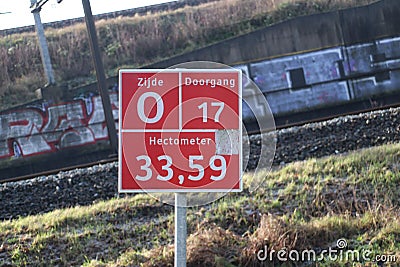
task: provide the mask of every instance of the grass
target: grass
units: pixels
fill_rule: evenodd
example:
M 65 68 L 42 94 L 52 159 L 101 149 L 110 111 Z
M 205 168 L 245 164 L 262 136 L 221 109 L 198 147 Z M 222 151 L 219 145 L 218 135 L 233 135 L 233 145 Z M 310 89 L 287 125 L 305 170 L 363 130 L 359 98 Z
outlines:
M 293 163 L 270 173 L 261 173 L 265 178 L 264 184 L 255 192 L 232 193 L 209 205 L 188 209 L 188 227 L 187 250 L 188 266 L 268 266 L 279 263 L 276 253 L 271 256 L 272 261 L 261 262 L 257 257 L 259 251 L 295 250 L 300 251 L 315 250 L 319 266 L 348 266 L 353 263 L 351 257 L 333 260 L 320 253 L 325 249 L 335 249 L 337 240 L 344 237 L 348 246 L 341 253 L 354 252 L 360 253 L 368 251 L 371 259 L 378 255 L 397 258 L 397 263 L 393 262 L 386 266 L 397 266 L 400 262 L 400 174 L 399 170 L 400 144 L 391 144 L 347 154 Z M 174 228 L 173 207 L 161 204 L 148 195 L 136 194 L 86 206 L 54 211 L 46 214 L 25 217 L 0 223 L 0 266 L 80 266 L 172 266 Z M 377 266 L 375 262 L 363 260 L 355 263 L 355 266 Z
M 137 67 L 152 63 L 171 56 L 190 51 L 232 37 L 246 33 L 281 21 L 300 16 L 368 4 L 378 0 L 250 0 L 246 1 L 236 0 L 227 0 L 203 4 L 192 7 L 186 7 L 173 11 L 129 17 L 121 17 L 113 19 L 96 21 L 96 25 L 106 73 L 110 76 L 115 76 L 118 68 L 123 66 L 130 67 Z M 35 33 L 12 34 L 0 38 L 0 61 L 4 64 L 0 71 L 0 102 L 2 109 L 34 99 L 34 90 L 44 85 L 45 81 L 42 67 L 37 39 Z M 95 80 L 85 25 L 82 23 L 60 29 L 46 29 L 46 36 L 57 83 L 72 88 Z

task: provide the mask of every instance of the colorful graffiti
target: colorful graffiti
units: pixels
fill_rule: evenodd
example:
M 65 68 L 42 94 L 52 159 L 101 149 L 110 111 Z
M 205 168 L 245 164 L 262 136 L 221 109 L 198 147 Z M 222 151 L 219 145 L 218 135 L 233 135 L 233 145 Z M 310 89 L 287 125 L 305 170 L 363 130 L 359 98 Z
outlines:
M 102 104 L 100 96 L 90 96 L 85 98 L 79 98 L 69 102 L 51 106 L 47 106 L 45 102 L 40 106 L 28 106 L 22 109 L 6 113 L 0 114 L 0 158 L 11 157 L 23 157 L 46 153 L 59 151 L 66 148 L 90 144 L 107 139 L 108 135 L 106 127 Z M 112 104 L 113 116 L 116 121 L 118 118 L 118 95 L 115 93 L 110 93 L 110 99 Z
M 324 106 L 325 107 L 348 103 L 349 101 L 367 99 L 374 95 L 398 92 L 400 81 L 400 37 L 394 37 L 363 44 L 359 44 L 347 47 L 342 46 L 313 51 L 234 66 L 242 70 L 245 75 L 243 82 L 243 94 L 244 102 L 242 116 L 245 123 L 254 119 L 255 114 L 259 119 L 267 114 L 267 107 L 263 104 L 262 97 L 266 98 L 274 115 L 289 114 Z M 79 97 L 70 102 L 54 105 L 46 103 L 27 105 L 21 109 L 0 113 L 0 159 L 12 157 L 25 157 L 39 154 L 56 152 L 68 148 L 97 143 L 101 140 L 107 140 L 108 135 L 100 96 L 89 95 L 85 97 Z M 115 121 L 118 121 L 118 85 L 114 84 L 111 88 L 110 97 Z M 256 84 L 261 91 L 255 90 Z

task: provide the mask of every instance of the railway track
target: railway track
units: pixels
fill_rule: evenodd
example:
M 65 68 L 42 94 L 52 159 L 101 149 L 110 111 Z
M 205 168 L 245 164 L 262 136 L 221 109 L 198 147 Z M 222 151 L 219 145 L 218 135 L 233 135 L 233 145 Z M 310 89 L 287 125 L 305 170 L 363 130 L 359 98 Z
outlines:
M 310 111 L 296 114 L 295 116 L 278 117 L 276 128 L 276 130 L 280 130 L 312 123 L 327 121 L 340 116 L 349 116 L 361 113 L 366 113 L 395 107 L 399 106 L 400 103 L 392 103 L 390 104 L 384 105 L 371 108 L 354 110 L 359 104 L 354 106 L 353 108 L 339 106 L 330 109 L 330 114 L 325 116 L 319 117 L 313 117 L 313 114 L 319 114 L 324 113 L 324 108 L 321 112 L 315 111 Z M 4 183 L 13 182 L 31 179 L 35 177 L 52 175 L 60 172 L 65 171 L 82 168 L 86 168 L 94 165 L 103 164 L 114 162 L 118 160 L 118 155 L 109 155 L 107 158 L 86 163 L 80 164 L 75 164 L 71 166 L 53 169 L 35 173 L 14 177 L 4 179 L 0 180 L 0 184 Z M 254 126 L 252 130 L 250 125 L 250 130 L 248 130 L 248 135 L 255 135 L 261 132 Z M 298 121 L 294 121 L 294 119 L 298 119 Z M 344 109 L 347 112 L 343 112 Z
M 400 142 L 400 107 L 383 110 L 339 117 L 326 121 L 316 122 L 300 126 L 276 130 L 277 143 L 273 165 L 277 166 L 296 161 L 327 156 L 389 143 Z M 0 184 L 1 205 L 0 210 L 0 220 L 17 218 L 19 216 L 48 212 L 56 209 L 81 205 L 88 205 L 100 200 L 105 200 L 119 196 L 117 187 L 118 165 L 113 158 L 106 159 L 111 162 L 101 161 L 96 165 L 68 170 L 43 176 L 38 176 L 28 180 Z M 262 140 L 259 135 L 250 135 L 250 156 L 247 168 L 251 170 L 260 163 L 265 163 L 265 158 L 261 154 Z
M 118 156 L 113 155 L 115 156 L 112 156 L 107 159 L 98 160 L 98 161 L 81 164 L 60 168 L 55 169 L 41 172 L 16 177 L 8 178 L 0 180 L 0 184 L 3 183 L 19 181 L 32 179 L 32 178 L 40 176 L 46 176 L 55 174 L 63 171 L 67 171 L 79 168 L 86 168 L 91 166 L 100 164 L 104 164 L 117 161 L 118 160 Z

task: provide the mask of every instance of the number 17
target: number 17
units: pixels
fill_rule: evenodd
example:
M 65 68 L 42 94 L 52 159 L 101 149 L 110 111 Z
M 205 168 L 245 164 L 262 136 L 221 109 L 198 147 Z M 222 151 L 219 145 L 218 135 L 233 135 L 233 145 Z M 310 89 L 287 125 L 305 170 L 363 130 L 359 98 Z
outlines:
M 215 122 L 219 122 L 220 114 L 221 114 L 223 109 L 224 109 L 224 102 L 211 102 L 211 106 L 216 107 L 218 107 L 218 109 L 216 113 L 215 112 L 214 120 Z M 203 122 L 207 122 L 208 120 L 208 113 L 207 102 L 203 102 L 202 104 L 198 106 L 198 109 L 202 109 L 203 110 L 202 119 Z

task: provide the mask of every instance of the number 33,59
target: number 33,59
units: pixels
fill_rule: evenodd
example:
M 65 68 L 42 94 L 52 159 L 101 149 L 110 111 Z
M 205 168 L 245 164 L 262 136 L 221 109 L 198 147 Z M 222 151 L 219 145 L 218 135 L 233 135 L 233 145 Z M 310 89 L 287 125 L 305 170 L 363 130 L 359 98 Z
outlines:
M 214 171 L 220 171 L 220 174 L 216 176 L 212 175 L 210 177 L 211 180 L 218 181 L 222 180 L 226 174 L 226 161 L 224 157 L 220 155 L 214 155 L 210 158 L 209 163 L 210 169 Z M 188 179 L 192 181 L 198 181 L 204 178 L 204 166 L 194 162 L 203 160 L 203 155 L 189 155 L 189 168 L 195 171 L 199 171 L 197 175 L 188 175 Z M 168 181 L 172 179 L 174 175 L 172 167 L 172 158 L 167 155 L 161 155 L 157 157 L 157 161 L 165 161 L 165 164 L 160 168 L 164 171 L 166 171 L 165 175 L 157 174 L 156 179 L 163 181 Z M 135 158 L 139 161 L 144 161 L 144 163 L 140 168 L 144 173 L 144 175 L 136 175 L 135 178 L 140 181 L 146 181 L 150 180 L 153 176 L 153 172 L 150 167 L 152 163 L 150 157 L 146 155 L 140 155 Z M 179 182 L 181 185 L 184 181 L 183 175 L 179 175 Z M 216 162 L 220 162 L 217 167 Z

